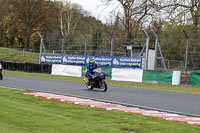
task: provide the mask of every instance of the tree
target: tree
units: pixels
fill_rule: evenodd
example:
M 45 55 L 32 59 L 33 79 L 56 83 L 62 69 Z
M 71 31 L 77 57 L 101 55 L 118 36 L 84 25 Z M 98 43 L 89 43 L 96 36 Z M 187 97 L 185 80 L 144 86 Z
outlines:
M 2 41 L 3 46 L 7 46 L 8 48 L 9 44 L 9 40 L 10 32 L 9 32 L 13 27 L 12 25 L 14 24 L 12 23 L 13 21 L 14 14 L 12 13 L 11 12 L 11 7 L 9 5 L 10 0 L 2 0 L 0 3 L 0 40 L 1 38 L 0 44 Z
M 81 23 L 81 19 L 82 15 L 81 17 L 82 8 L 80 6 L 76 4 L 72 4 L 68 2 L 64 3 L 61 2 L 57 2 L 57 13 L 54 15 L 56 15 L 59 22 L 59 25 L 60 31 L 63 37 L 69 37 L 73 35 L 77 26 L 77 25 Z
M 30 38 L 33 33 L 39 30 L 43 30 L 43 28 L 47 26 L 49 16 L 52 14 L 50 6 L 51 4 L 50 0 L 13 0 L 11 3 L 13 7 L 13 11 L 16 15 L 15 18 L 18 25 L 18 27 L 22 28 L 23 29 L 25 33 L 24 34 L 26 37 L 26 48 L 29 48 L 30 44 Z
M 166 8 L 168 13 L 170 13 L 169 15 L 173 18 L 177 20 L 178 20 L 184 24 L 192 24 L 196 27 L 199 27 L 200 25 L 200 1 L 198 0 L 168 0 L 166 5 L 164 6 L 169 8 Z
M 127 43 L 130 44 L 131 42 L 131 38 L 132 38 L 134 33 L 138 33 L 136 32 L 142 28 L 142 27 L 146 25 L 147 21 L 149 24 L 156 16 L 155 12 L 156 13 L 160 10 L 161 10 L 160 2 L 157 0 L 117 0 L 121 6 L 123 10 L 123 18 L 120 20 L 123 20 L 123 22 L 127 35 Z M 114 0 L 103 0 L 101 1 L 108 5 L 110 5 L 108 4 Z

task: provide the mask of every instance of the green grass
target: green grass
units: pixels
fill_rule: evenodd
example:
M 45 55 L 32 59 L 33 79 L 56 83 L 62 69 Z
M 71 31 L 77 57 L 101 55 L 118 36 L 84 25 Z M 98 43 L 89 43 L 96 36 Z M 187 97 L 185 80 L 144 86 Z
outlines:
M 39 62 L 39 56 L 38 58 L 34 57 L 26 57 L 20 56 L 22 57 L 16 56 L 8 56 L 0 55 L 0 59 L 1 61 L 12 62 L 27 62 L 34 63 L 38 64 Z
M 123 112 L 117 111 L 109 111 L 102 109 L 92 108 L 85 106 L 76 105 L 55 100 L 50 100 L 42 98 L 24 95 L 22 90 L 16 90 L 5 88 L 0 88 L 0 132 L 3 133 L 126 133 L 130 132 L 135 133 L 200 133 L 200 126 L 192 125 L 189 124 L 170 121 L 158 118 L 145 116 L 137 114 Z
M 160 84 L 142 83 L 131 82 L 121 81 L 115 81 L 108 79 L 106 81 L 109 85 L 120 86 L 130 87 L 141 88 L 152 89 L 161 90 L 172 91 L 188 93 L 200 93 L 200 87 L 189 86 L 181 85 L 176 86 L 174 85 L 166 85 Z M 83 78 L 75 77 L 62 76 L 46 74 L 32 73 L 21 72 L 11 71 L 4 71 L 5 74 L 14 75 L 25 76 L 41 78 L 55 79 L 58 80 L 65 80 L 72 81 L 83 82 Z
M 6 48 L 0 47 L 0 60 L 3 61 L 18 62 L 25 62 L 38 63 L 39 61 L 39 53 L 29 52 L 25 51 L 24 54 L 22 49 L 18 49 Z
M 20 56 L 24 56 L 22 55 L 27 56 L 38 57 L 39 59 L 39 53 L 28 51 L 24 51 L 23 53 L 23 49 L 12 48 L 8 48 L 0 47 L 0 54 L 2 55 L 6 55 L 17 56 L 15 55 Z

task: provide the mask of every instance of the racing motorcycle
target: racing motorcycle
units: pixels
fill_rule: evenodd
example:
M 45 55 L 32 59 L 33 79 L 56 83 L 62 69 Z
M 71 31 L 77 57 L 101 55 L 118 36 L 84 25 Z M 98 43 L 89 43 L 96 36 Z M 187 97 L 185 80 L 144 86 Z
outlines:
M 85 83 L 87 88 L 90 90 L 94 90 L 92 89 L 95 88 L 100 89 L 104 91 L 107 91 L 107 85 L 105 81 L 106 76 L 104 71 L 100 68 L 97 68 L 93 70 L 93 74 L 92 75 L 91 81 L 89 81 L 86 77 L 84 80 Z M 84 73 L 85 77 L 86 75 L 86 70 Z
M 0 64 L 0 80 L 4 79 L 3 78 L 2 69 L 3 69 L 1 63 Z

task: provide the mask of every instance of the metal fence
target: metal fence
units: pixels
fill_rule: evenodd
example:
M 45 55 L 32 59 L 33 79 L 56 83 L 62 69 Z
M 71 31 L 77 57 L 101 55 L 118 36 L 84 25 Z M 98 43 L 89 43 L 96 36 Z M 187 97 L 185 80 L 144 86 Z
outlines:
M 42 53 L 46 51 L 51 51 L 55 53 L 66 54 L 64 53 L 71 54 L 85 55 L 96 56 L 100 56 L 98 55 L 107 56 L 131 56 L 131 54 L 130 50 L 127 50 L 127 45 L 133 45 L 139 47 L 143 47 L 145 44 L 145 37 L 143 32 L 141 31 L 137 33 L 142 35 L 138 36 L 140 37 L 128 39 L 125 37 L 125 33 L 122 32 L 120 33 L 112 31 L 98 30 L 97 31 L 89 32 L 87 31 L 83 32 L 75 32 L 73 36 L 63 37 L 58 33 L 41 33 L 42 38 L 42 42 L 44 45 L 45 50 L 43 48 Z
M 198 30 L 192 29 L 180 30 L 176 30 L 172 29 L 166 33 L 161 33 L 159 38 L 161 46 L 166 63 L 166 65 L 169 64 L 168 67 L 169 65 L 168 69 L 175 69 L 179 68 L 181 70 L 187 71 L 191 70 L 196 71 L 200 70 L 200 40 L 199 35 L 200 37 L 200 33 Z M 168 60 L 170 60 L 170 63 L 168 63 Z
M 48 54 L 60 54 L 77 55 L 100 56 L 124 56 L 128 57 L 133 56 L 141 56 L 139 53 L 144 49 L 147 42 L 147 39 L 143 31 L 138 31 L 132 35 L 132 38 L 127 38 L 124 32 L 105 31 L 101 31 L 96 33 L 80 32 L 75 33 L 74 36 L 70 37 L 62 38 L 59 33 L 41 33 L 42 41 L 41 39 L 41 44 L 43 44 L 42 49 L 17 49 L 5 50 L 4 48 L 0 48 L 0 55 L 15 56 L 20 56 L 39 57 L 40 52 Z M 199 71 L 200 69 L 200 31 L 191 30 L 185 29 L 187 30 L 175 30 L 173 29 L 168 31 L 156 33 L 162 53 L 167 70 L 185 70 L 190 71 L 188 70 Z M 149 38 L 149 47 L 154 49 L 156 44 L 155 36 L 152 34 L 151 30 L 147 30 Z M 163 70 L 164 67 L 161 59 L 159 49 L 157 52 L 158 55 L 156 69 L 159 70 Z M 130 45 L 134 50 L 127 49 Z
M 39 58 L 40 54 L 40 50 L 38 49 L 28 49 L 12 48 L 6 48 L 0 47 L 0 56 L 13 56 L 30 57 L 35 57 Z M 96 50 L 88 50 L 87 52 L 86 50 L 86 55 L 105 56 L 110 56 L 110 51 Z M 64 53 L 62 54 L 71 55 L 84 55 L 85 51 L 83 50 L 64 50 Z M 61 55 L 62 51 L 63 50 L 46 50 L 45 53 L 46 54 Z M 113 51 L 113 56 L 128 56 L 129 58 L 130 54 L 131 53 L 121 52 L 117 52 Z
M 183 71 L 184 69 L 184 62 L 183 61 L 175 60 L 165 60 L 166 69 L 169 70 L 179 70 Z M 159 60 L 157 64 L 157 70 L 164 70 L 163 67 L 164 69 L 162 62 Z
M 165 68 L 169 70 L 186 70 L 184 71 L 193 70 L 200 70 L 200 38 L 197 36 L 200 36 L 200 32 L 194 29 L 190 30 L 190 29 L 180 30 L 172 29 L 164 32 L 156 33 L 155 31 L 149 30 L 145 33 L 141 30 L 142 31 L 137 31 L 133 34 L 131 38 L 127 38 L 127 36 L 122 32 L 106 31 L 102 31 L 101 35 L 96 35 L 96 40 L 87 33 L 76 33 L 77 36 L 74 38 L 65 38 L 63 43 L 61 37 L 58 42 L 50 45 L 49 41 L 44 41 L 44 45 L 47 51 L 54 47 L 58 48 L 57 51 L 51 52 L 59 54 L 58 53 L 77 55 L 103 56 L 133 56 L 131 55 L 138 56 L 142 56 L 139 54 L 143 50 L 148 42 L 148 47 L 152 48 L 157 51 L 156 58 L 157 63 L 155 69 L 161 69 Z M 134 49 L 133 51 L 127 49 L 130 45 Z M 141 55 L 145 58 L 148 55 Z M 45 37 L 44 40 L 48 40 Z M 63 51 L 60 50 L 63 48 Z

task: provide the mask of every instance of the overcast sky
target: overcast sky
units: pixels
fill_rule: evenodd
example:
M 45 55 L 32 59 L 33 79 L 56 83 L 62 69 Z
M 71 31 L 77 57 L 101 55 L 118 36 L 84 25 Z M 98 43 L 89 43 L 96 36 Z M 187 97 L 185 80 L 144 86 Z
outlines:
M 100 20 L 104 23 L 106 23 L 107 20 L 111 18 L 108 17 L 110 17 L 109 15 L 112 10 L 116 8 L 114 7 L 117 7 L 118 3 L 117 4 L 117 0 L 114 0 L 116 1 L 112 3 L 109 7 L 103 6 L 102 5 L 101 0 L 66 0 L 69 1 L 72 3 L 77 3 L 83 7 L 83 9 L 88 11 L 91 15 L 95 17 L 99 20 Z

